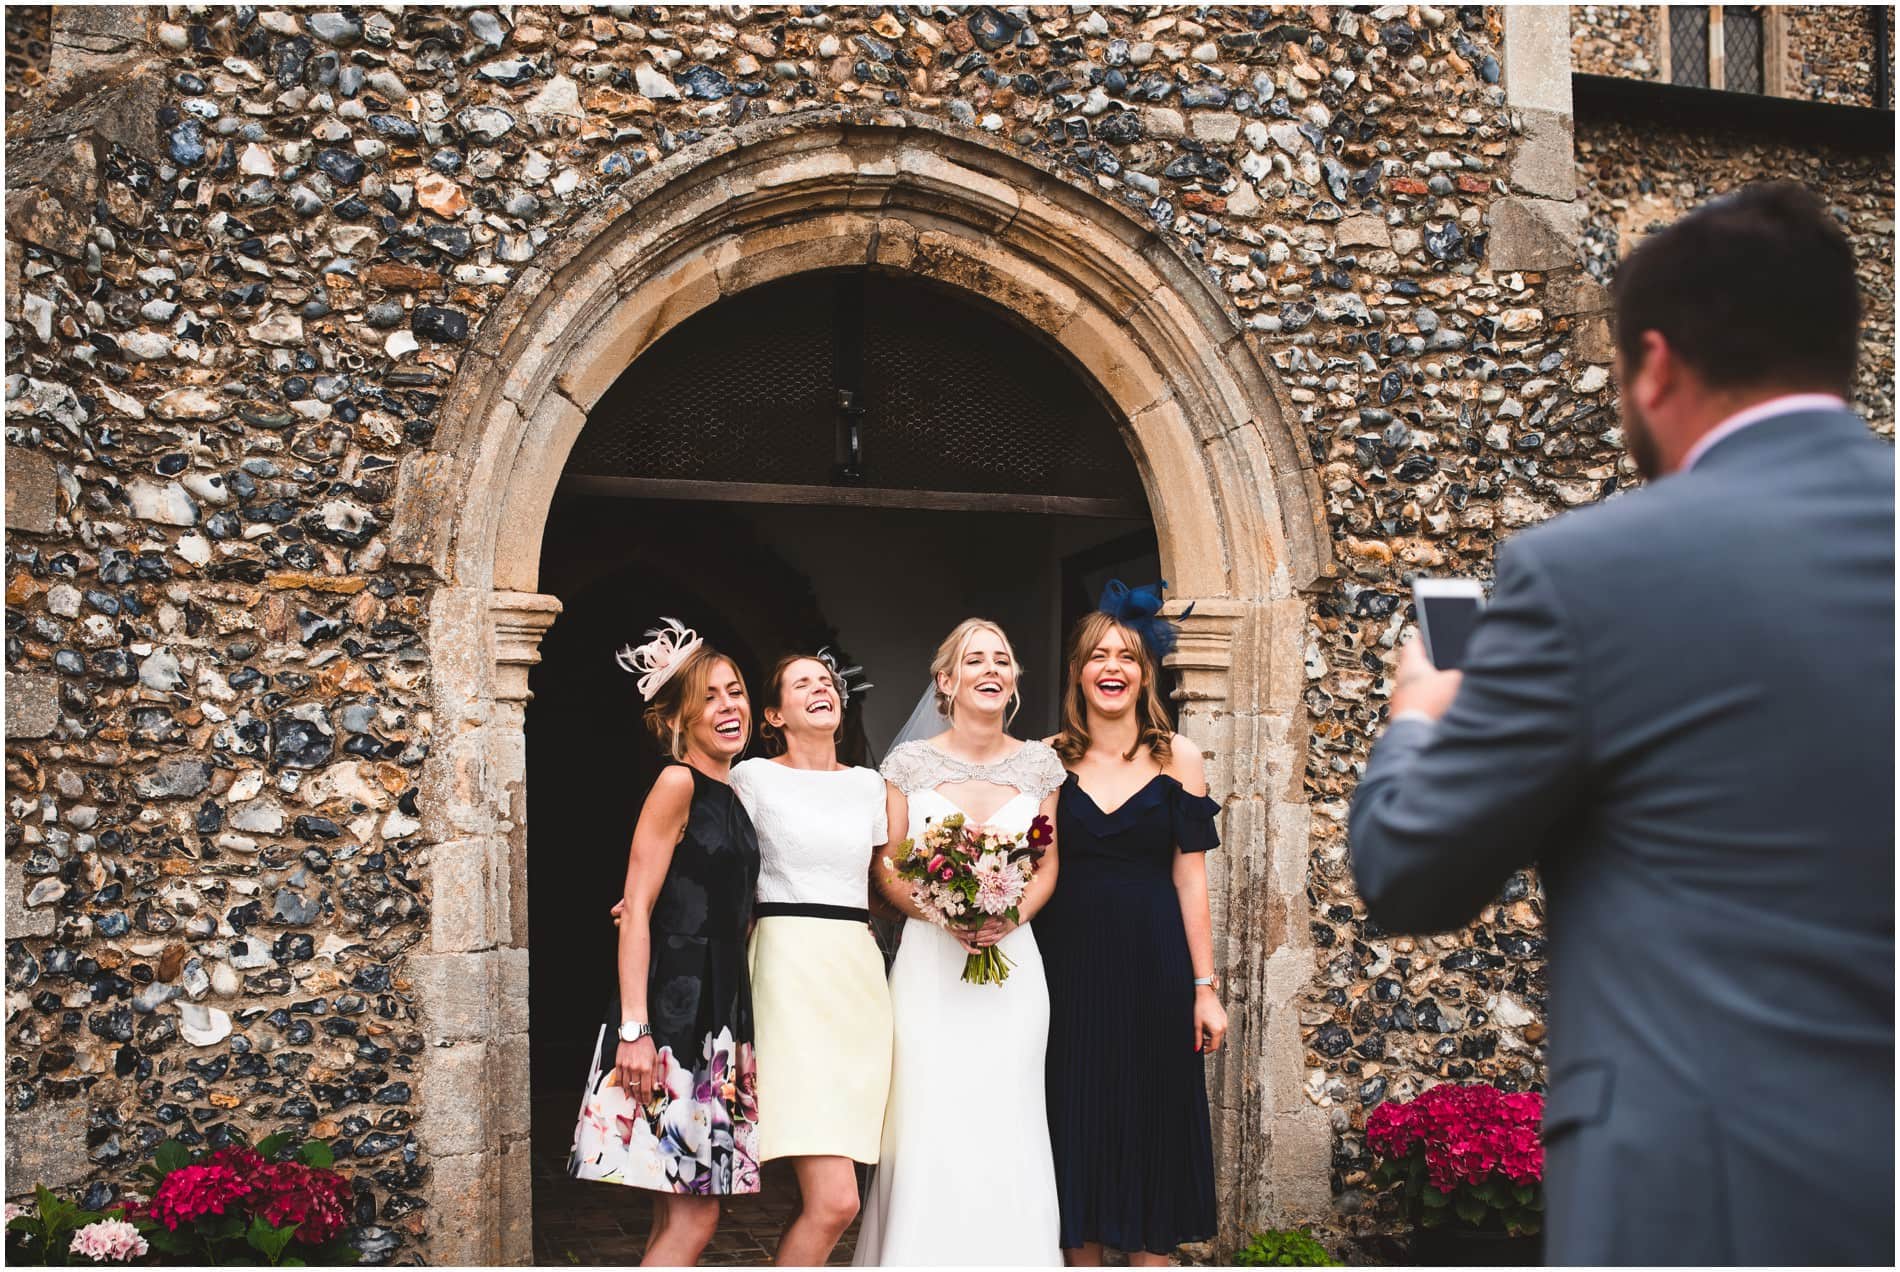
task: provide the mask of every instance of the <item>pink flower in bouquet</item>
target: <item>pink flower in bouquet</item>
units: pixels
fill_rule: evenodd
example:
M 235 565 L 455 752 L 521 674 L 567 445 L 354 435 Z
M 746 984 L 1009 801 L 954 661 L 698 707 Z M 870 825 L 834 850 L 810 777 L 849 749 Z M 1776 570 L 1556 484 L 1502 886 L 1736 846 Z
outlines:
M 251 1190 L 249 1185 L 231 1165 L 208 1162 L 171 1171 L 159 1186 L 150 1204 L 150 1215 L 169 1230 L 207 1215 L 223 1215 L 229 1206 L 241 1201 Z
M 149 1245 L 130 1222 L 120 1219 L 103 1219 L 81 1227 L 73 1235 L 69 1249 L 70 1253 L 83 1256 L 98 1262 L 122 1263 L 149 1253 Z
M 976 900 L 977 907 L 986 914 L 993 916 L 1002 915 L 1019 902 L 1025 889 L 1025 882 L 1019 872 L 991 856 L 979 864 L 975 872 L 978 888 Z

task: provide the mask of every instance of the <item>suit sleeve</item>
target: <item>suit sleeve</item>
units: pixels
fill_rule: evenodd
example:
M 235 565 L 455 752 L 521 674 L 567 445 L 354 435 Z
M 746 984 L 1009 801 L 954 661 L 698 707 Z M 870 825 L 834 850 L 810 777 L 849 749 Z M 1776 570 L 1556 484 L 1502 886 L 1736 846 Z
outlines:
M 1581 689 L 1578 651 L 1553 589 L 1527 548 L 1519 543 L 1501 553 L 1494 595 L 1470 642 L 1462 686 L 1445 717 L 1435 725 L 1409 720 L 1396 722 L 1377 744 L 1353 800 L 1350 821 L 1352 863 L 1358 889 L 1375 921 L 1390 931 L 1421 932 L 1453 928 L 1470 921 L 1496 896 L 1510 873 L 1532 862 L 1575 805 L 1586 778 L 1585 703 Z

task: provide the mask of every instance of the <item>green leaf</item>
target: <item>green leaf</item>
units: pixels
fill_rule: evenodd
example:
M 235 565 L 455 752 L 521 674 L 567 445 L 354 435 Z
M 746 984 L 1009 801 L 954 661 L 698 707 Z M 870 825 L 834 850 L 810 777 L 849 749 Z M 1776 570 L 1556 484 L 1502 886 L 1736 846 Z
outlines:
M 263 1253 L 272 1265 L 278 1264 L 282 1252 L 295 1235 L 295 1227 L 281 1228 L 266 1222 L 260 1215 L 252 1218 L 246 1237 L 248 1245 Z
M 1512 1194 L 1516 1202 L 1521 1205 L 1529 1205 L 1537 1193 L 1530 1186 L 1518 1185 L 1513 1187 Z
M 156 1225 L 149 1228 L 142 1228 L 141 1232 L 156 1251 L 173 1254 L 182 1253 L 188 1248 L 189 1240 L 187 1235 Z
M 274 1161 L 285 1146 L 289 1144 L 293 1137 L 289 1131 L 279 1131 L 267 1136 L 256 1145 L 255 1152 L 267 1161 Z
M 1431 1208 L 1441 1208 L 1451 1204 L 1451 1198 L 1446 1194 L 1434 1188 L 1423 1189 L 1423 1200 L 1426 1207 Z
M 1460 1197 L 1455 1201 L 1454 1208 L 1460 1219 L 1474 1226 L 1482 1223 L 1487 1213 L 1487 1207 L 1479 1199 L 1468 1197 Z
M 298 1157 L 304 1164 L 314 1167 L 328 1169 L 334 1165 L 334 1155 L 330 1146 L 321 1140 L 310 1140 L 303 1143 L 298 1153 Z
M 184 1144 L 175 1139 L 170 1139 L 160 1145 L 154 1154 L 154 1163 L 161 1176 L 167 1175 L 190 1164 L 190 1152 Z

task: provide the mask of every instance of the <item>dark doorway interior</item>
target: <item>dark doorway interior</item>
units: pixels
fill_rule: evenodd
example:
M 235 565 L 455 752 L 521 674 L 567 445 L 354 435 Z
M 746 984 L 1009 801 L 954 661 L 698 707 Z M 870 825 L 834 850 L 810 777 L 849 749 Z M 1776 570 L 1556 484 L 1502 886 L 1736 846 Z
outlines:
M 1062 634 L 1112 574 L 1146 583 L 1158 568 L 1154 532 L 1118 419 L 1076 368 L 998 308 L 860 271 L 813 276 L 759 289 L 688 320 L 641 358 L 603 398 L 576 448 L 545 531 L 539 587 L 561 598 L 565 609 L 544 640 L 527 713 L 530 929 L 537 1250 L 561 1262 L 634 1262 L 644 1234 L 644 1200 L 607 1185 L 575 1185 L 559 1177 L 598 1019 L 615 988 L 614 932 L 607 910 L 620 892 L 632 828 L 661 758 L 643 729 L 634 678 L 616 667 L 612 654 L 665 614 L 677 617 L 734 657 L 755 693 L 780 652 L 830 645 L 864 667 L 875 688 L 852 701 L 846 759 L 874 764 L 920 697 L 935 646 L 959 619 L 981 613 L 1009 631 L 1026 673 L 1019 736 L 1044 736 L 1056 726 Z M 734 1203 L 735 1233 L 776 1231 L 786 1200 Z

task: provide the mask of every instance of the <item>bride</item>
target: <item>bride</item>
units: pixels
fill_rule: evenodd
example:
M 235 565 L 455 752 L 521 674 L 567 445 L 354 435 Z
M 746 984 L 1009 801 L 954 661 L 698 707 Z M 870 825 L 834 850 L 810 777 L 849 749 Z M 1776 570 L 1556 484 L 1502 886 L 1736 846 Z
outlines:
M 996 918 L 962 937 L 922 920 L 905 883 L 880 864 L 873 868 L 881 893 L 908 916 L 890 977 L 895 1039 L 892 1079 L 877 1170 L 866 1201 L 855 1261 L 858 1266 L 933 1264 L 1060 1264 L 1059 1219 L 1043 1077 L 1049 1015 L 1047 988 L 1035 937 L 1025 923 L 1048 901 L 1056 881 L 1055 844 L 1051 844 L 1019 907 L 1024 927 Z M 1017 662 L 1001 628 L 983 619 L 968 619 L 943 642 L 932 665 L 936 710 L 948 728 L 927 740 L 900 742 L 885 759 L 888 825 L 914 838 L 930 823 L 955 813 L 1013 834 L 1025 833 L 1039 812 L 1054 824 L 1056 796 L 1066 774 L 1050 746 L 1011 738 L 1005 728 L 1019 703 Z M 997 945 L 1013 966 L 1002 985 L 970 985 L 960 979 L 967 954 Z

